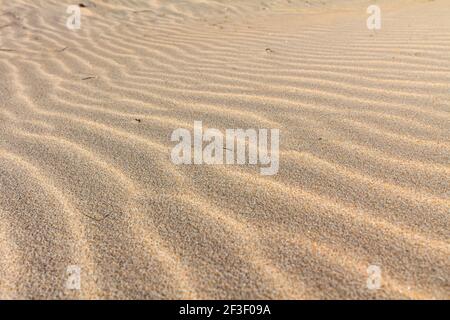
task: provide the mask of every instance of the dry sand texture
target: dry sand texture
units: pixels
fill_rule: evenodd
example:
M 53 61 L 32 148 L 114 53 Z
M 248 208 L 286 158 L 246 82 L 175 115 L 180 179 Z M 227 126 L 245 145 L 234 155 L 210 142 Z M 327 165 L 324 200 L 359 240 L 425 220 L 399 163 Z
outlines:
M 149 0 L 83 1 L 81 30 L 66 29 L 67 4 L 62 1 L 3 1 L 0 8 L 0 298 L 274 298 L 402 298 L 450 298 L 449 224 L 450 208 L 450 0 L 375 1 L 382 9 L 382 30 L 370 31 L 366 26 L 367 8 L 373 1 L 227 0 Z M 176 166 L 170 161 L 171 133 L 178 128 L 192 128 L 195 119 L 212 128 L 279 128 L 281 135 L 279 174 L 263 177 L 256 166 Z M 69 264 L 81 267 L 81 290 L 70 290 L 65 286 Z M 378 265 L 383 273 L 380 290 L 367 289 L 368 265 Z

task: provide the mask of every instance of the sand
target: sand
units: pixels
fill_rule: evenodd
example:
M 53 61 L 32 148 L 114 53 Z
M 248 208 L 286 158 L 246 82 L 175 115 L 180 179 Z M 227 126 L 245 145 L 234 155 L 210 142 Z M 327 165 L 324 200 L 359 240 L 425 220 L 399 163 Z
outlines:
M 367 8 L 373 1 L 221 0 L 82 1 L 80 30 L 66 28 L 66 5 L 58 1 L 1 1 L 0 11 L 0 299 L 450 299 L 450 0 L 423 0 L 375 1 L 382 9 L 382 26 L 379 31 L 366 28 Z M 210 128 L 280 129 L 280 164 L 278 174 L 264 177 L 255 165 L 173 165 L 171 133 L 178 128 L 192 129 L 195 120 Z M 69 265 L 80 267 L 80 291 L 67 285 Z M 380 267 L 381 287 L 367 288 L 370 265 Z

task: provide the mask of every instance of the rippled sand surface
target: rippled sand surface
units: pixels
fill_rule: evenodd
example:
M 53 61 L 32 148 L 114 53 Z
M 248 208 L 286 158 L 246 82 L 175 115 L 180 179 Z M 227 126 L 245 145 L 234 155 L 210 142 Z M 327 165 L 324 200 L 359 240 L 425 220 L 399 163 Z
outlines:
M 66 29 L 66 5 L 59 1 L 5 1 L 0 2 L 0 298 L 129 299 L 315 299 L 386 298 L 417 299 L 450 298 L 450 1 L 376 1 L 382 11 L 382 30 L 370 31 L 366 26 L 368 1 L 232 0 L 83 1 L 81 30 Z M 210 128 L 275 128 L 281 130 L 279 174 L 264 177 L 254 165 L 174 165 L 170 158 L 172 132 L 178 128 L 192 129 L 195 120 Z M 81 268 L 81 290 L 67 288 L 67 268 L 73 264 Z M 382 283 L 379 290 L 367 289 L 368 266 L 380 266 Z

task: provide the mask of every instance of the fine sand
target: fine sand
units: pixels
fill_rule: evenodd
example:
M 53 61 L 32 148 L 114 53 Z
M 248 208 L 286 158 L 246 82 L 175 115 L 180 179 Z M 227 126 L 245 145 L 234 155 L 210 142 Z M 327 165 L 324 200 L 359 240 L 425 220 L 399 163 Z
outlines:
M 309 0 L 103 0 L 81 1 L 81 30 L 70 30 L 66 27 L 67 5 L 60 1 L 0 0 L 0 298 L 142 299 L 279 299 L 382 298 L 421 299 L 450 298 L 450 0 L 353 1 Z M 191 130 L 196 119 L 208 128 L 280 129 L 280 167 L 277 175 L 263 176 L 255 165 L 174 165 L 170 159 L 172 132 L 179 127 Z M 366 27 L 367 7 L 375 1 L 382 9 L 382 28 L 373 32 Z M 372 291 L 367 287 L 369 265 L 377 265 L 381 271 L 381 288 Z M 74 265 L 81 269 L 81 290 L 69 286 L 67 268 Z

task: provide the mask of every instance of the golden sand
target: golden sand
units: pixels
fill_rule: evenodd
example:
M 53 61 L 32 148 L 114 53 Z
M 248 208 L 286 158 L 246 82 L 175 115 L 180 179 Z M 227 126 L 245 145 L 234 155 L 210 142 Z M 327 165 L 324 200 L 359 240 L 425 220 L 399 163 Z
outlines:
M 450 0 L 422 0 L 376 1 L 382 11 L 382 29 L 368 30 L 366 9 L 373 1 L 221 0 L 84 1 L 79 31 L 66 28 L 66 5 L 59 1 L 1 1 L 0 5 L 0 298 L 201 299 L 365 299 L 380 298 L 419 299 L 450 299 Z M 280 165 L 278 175 L 262 176 L 257 167 L 246 165 L 174 165 L 170 158 L 172 132 L 178 128 L 191 128 L 195 120 L 211 128 L 280 128 Z M 81 269 L 81 290 L 67 288 L 67 268 L 73 264 Z M 378 291 L 367 288 L 368 266 L 380 266 L 382 282 Z

